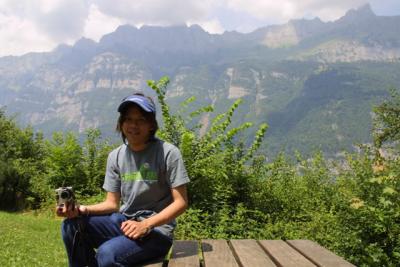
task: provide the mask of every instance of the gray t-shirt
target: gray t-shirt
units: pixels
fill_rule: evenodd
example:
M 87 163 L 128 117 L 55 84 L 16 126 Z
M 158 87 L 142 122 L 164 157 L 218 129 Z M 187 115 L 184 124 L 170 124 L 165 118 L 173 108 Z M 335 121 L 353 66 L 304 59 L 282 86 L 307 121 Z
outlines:
M 134 152 L 125 144 L 113 150 L 108 156 L 106 173 L 103 188 L 109 192 L 121 192 L 121 203 L 120 212 L 132 219 L 142 220 L 159 212 L 169 205 L 172 201 L 171 189 L 179 186 L 188 183 L 189 179 L 185 168 L 181 154 L 178 148 L 171 144 L 158 139 L 151 141 L 143 151 Z M 169 223 L 155 228 L 166 235 L 171 237 L 176 224 L 174 220 Z

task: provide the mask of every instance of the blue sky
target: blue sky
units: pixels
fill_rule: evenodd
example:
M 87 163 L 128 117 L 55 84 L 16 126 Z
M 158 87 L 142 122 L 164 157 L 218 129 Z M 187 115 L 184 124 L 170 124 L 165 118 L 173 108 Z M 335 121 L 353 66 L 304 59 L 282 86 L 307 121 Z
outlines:
M 197 24 L 210 33 L 221 33 L 234 30 L 241 32 L 250 32 L 260 27 L 276 24 L 282 24 L 292 19 L 310 18 L 318 17 L 324 21 L 333 21 L 344 15 L 348 10 L 357 8 L 369 2 L 375 14 L 386 16 L 400 15 L 400 0 L 301 0 L 192 0 L 0 0 L 0 56 L 13 55 L 20 55 L 30 52 L 49 51 L 61 43 L 72 44 L 82 37 L 86 37 L 98 41 L 103 35 L 113 31 L 121 24 L 130 24 L 139 27 L 143 25 L 158 25 L 165 26 L 181 24 L 189 25 Z

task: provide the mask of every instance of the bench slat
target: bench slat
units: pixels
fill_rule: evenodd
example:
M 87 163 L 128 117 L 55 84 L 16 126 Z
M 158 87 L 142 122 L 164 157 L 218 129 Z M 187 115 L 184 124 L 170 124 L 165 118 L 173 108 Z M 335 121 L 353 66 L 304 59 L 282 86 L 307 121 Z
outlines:
M 168 265 L 170 267 L 199 267 L 200 265 L 199 257 L 198 252 L 198 241 L 185 241 L 181 240 L 183 241 L 174 241 L 172 251 L 172 255 Z
M 237 263 L 231 250 L 226 240 L 212 240 L 208 239 L 206 240 L 202 240 L 202 248 L 205 266 L 206 267 L 219 267 L 223 266 L 230 267 L 239 267 L 238 263 Z
M 143 265 L 135 265 L 135 267 L 140 267 L 138 266 L 143 267 L 163 267 L 164 261 L 164 259 L 161 259 L 157 261 L 152 263 L 147 263 Z
M 262 247 L 267 251 L 274 260 L 282 266 L 289 267 L 315 267 L 316 265 L 311 262 L 301 254 L 290 246 L 284 241 L 280 240 L 260 240 L 259 242 Z
M 243 267 L 274 267 L 276 266 L 255 240 L 246 239 L 248 240 L 232 240 L 230 241 L 235 253 Z
M 346 261 L 332 252 L 328 250 L 316 243 L 310 240 L 289 240 L 286 242 L 297 250 L 304 255 L 318 266 L 325 267 L 353 267 L 355 266 Z

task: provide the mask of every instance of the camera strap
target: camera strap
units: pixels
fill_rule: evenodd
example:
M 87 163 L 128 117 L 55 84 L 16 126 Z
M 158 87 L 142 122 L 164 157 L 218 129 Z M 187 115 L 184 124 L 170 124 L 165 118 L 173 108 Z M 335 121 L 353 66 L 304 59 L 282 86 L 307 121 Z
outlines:
M 82 219 L 81 218 L 77 218 L 77 228 L 75 231 L 72 243 L 71 256 L 72 260 L 74 258 L 76 250 L 80 247 L 79 246 L 83 245 L 84 239 L 84 235 L 85 225 Z

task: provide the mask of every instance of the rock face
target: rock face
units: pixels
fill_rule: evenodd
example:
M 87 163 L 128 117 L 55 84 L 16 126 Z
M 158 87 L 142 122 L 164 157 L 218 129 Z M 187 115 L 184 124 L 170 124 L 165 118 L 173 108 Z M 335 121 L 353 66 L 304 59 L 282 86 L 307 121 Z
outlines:
M 105 136 L 112 136 L 117 115 L 115 109 L 121 99 L 136 90 L 155 96 L 147 85 L 147 80 L 169 75 L 171 82 L 166 95 L 173 110 L 179 110 L 179 103 L 192 96 L 198 100 L 190 105 L 189 111 L 213 103 L 217 112 L 224 112 L 238 98 L 243 98 L 243 104 L 238 110 L 238 124 L 244 121 L 265 122 L 270 124 L 265 150 L 296 149 L 307 151 L 318 148 L 331 152 L 349 147 L 356 142 L 368 142 L 371 125 L 370 106 L 385 97 L 388 86 L 400 87 L 400 17 L 378 17 L 367 5 L 357 10 L 350 10 L 341 18 L 334 22 L 325 23 L 317 18 L 312 20 L 292 20 L 286 24 L 266 27 L 247 34 L 228 32 L 219 35 L 209 34 L 197 26 L 152 27 L 146 26 L 139 29 L 128 25 L 120 26 L 116 31 L 105 36 L 97 43 L 87 39 L 81 39 L 73 46 L 61 45 L 50 53 L 31 53 L 18 57 L 0 57 L 0 104 L 9 114 L 16 114 L 19 121 L 41 130 L 48 136 L 54 131 L 71 130 L 83 133 L 87 128 L 94 127 L 100 128 Z M 203 134 L 212 121 L 212 115 L 206 113 L 197 121 L 202 124 L 201 130 Z

